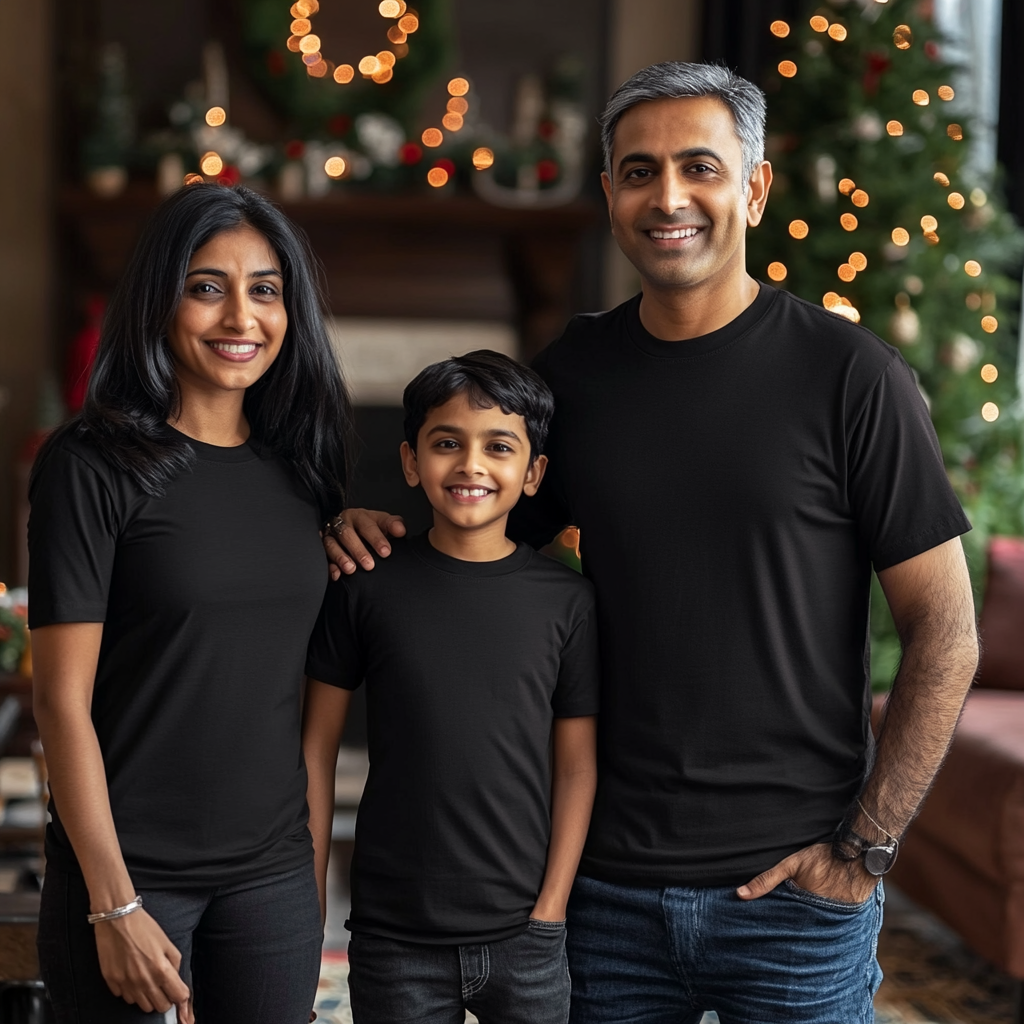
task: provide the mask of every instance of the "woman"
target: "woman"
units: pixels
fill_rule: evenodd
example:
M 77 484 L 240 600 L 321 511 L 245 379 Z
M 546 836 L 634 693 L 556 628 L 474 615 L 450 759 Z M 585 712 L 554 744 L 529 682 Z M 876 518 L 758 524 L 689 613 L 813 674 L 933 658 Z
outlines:
M 39 941 L 43 978 L 61 1024 L 155 1021 L 173 1005 L 181 1022 L 307 1024 L 320 963 L 321 927 L 305 801 L 305 774 L 300 749 L 300 698 L 305 648 L 328 580 L 317 525 L 341 504 L 350 409 L 325 330 L 312 256 L 294 227 L 268 201 L 245 189 L 195 184 L 169 197 L 155 213 L 111 302 L 84 410 L 47 443 L 32 480 L 30 614 L 33 631 L 35 713 L 47 757 L 52 798 Z

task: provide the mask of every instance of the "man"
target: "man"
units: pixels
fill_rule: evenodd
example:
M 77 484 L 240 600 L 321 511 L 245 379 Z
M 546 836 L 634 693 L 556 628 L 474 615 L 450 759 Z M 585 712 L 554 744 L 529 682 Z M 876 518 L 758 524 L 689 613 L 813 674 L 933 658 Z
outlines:
M 573 1024 L 689 1024 L 714 1009 L 724 1024 L 849 1024 L 874 1020 L 870 1003 L 881 976 L 873 956 L 883 898 L 878 885 L 944 756 L 978 661 L 973 602 L 959 536 L 970 527 L 946 480 L 938 444 L 910 370 L 895 351 L 858 325 L 751 279 L 745 268 L 745 230 L 759 223 L 773 178 L 763 155 L 765 99 L 755 86 L 718 66 L 668 63 L 643 69 L 617 90 L 603 115 L 604 185 L 614 237 L 641 274 L 643 294 L 608 313 L 578 317 L 535 364 L 557 399 L 550 445 L 552 471 L 519 522 L 521 534 L 540 544 L 569 521 L 580 527 L 584 571 L 596 584 L 602 634 L 603 681 L 598 790 L 592 824 L 568 912 Z M 868 600 L 873 565 L 899 630 L 904 653 L 875 750 L 869 724 Z M 370 558 L 354 533 L 358 531 L 383 555 L 393 520 L 351 512 L 340 539 L 364 565 Z

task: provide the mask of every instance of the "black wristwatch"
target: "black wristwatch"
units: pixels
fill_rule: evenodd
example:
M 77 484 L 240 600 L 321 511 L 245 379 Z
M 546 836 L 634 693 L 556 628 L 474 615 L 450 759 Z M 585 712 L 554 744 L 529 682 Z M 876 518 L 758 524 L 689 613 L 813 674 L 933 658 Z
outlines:
M 833 856 L 842 861 L 849 862 L 858 859 L 863 860 L 865 870 L 873 876 L 880 877 L 886 874 L 896 862 L 899 847 L 898 840 L 892 839 L 885 843 L 873 843 L 856 833 L 848 825 L 839 829 L 833 839 Z

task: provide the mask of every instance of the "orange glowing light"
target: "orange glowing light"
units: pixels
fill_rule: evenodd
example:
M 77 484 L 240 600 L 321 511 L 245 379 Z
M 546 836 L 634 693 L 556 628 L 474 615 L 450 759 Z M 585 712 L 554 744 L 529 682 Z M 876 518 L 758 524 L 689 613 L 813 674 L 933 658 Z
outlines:
M 395 44 L 394 51 L 398 59 L 402 59 L 408 55 L 409 49 L 407 43 L 401 43 Z
M 210 151 L 203 156 L 200 162 L 200 168 L 204 175 L 214 177 L 220 174 L 224 167 L 224 163 L 221 157 L 216 152 Z
M 910 240 L 910 233 L 904 228 L 898 227 L 892 230 L 891 236 L 892 242 L 896 245 L 901 247 L 907 245 Z
M 848 33 L 846 27 L 838 23 L 834 23 L 828 27 L 828 34 L 834 41 L 841 42 L 847 38 Z
M 842 178 L 838 184 L 838 191 L 844 195 L 848 195 L 855 190 L 855 182 L 849 178 Z
M 998 320 L 993 316 L 989 315 L 983 317 L 980 322 L 981 328 L 987 333 L 994 333 L 998 328 Z
M 462 115 L 450 112 L 443 116 L 441 122 L 444 128 L 450 131 L 455 132 L 459 131 L 463 127 L 464 121 Z
M 942 85 L 937 90 L 937 94 L 941 100 L 949 102 L 954 99 L 955 95 L 954 89 L 948 85 Z
M 399 17 L 404 16 L 408 8 L 405 0 L 398 0 L 400 9 L 399 12 Z
M 997 405 L 992 402 L 986 402 L 981 409 L 981 414 L 983 419 L 988 422 L 993 422 L 998 418 L 1000 411 Z
M 848 231 L 854 231 L 858 226 L 858 220 L 856 216 L 851 213 L 844 213 L 840 218 L 840 223 L 843 228 Z
M 961 141 L 963 138 L 963 130 L 961 125 L 956 123 L 950 123 L 947 128 L 947 134 L 949 138 L 955 141 Z
M 838 267 L 837 274 L 840 279 L 845 283 L 852 282 L 856 276 L 856 271 L 854 267 L 848 263 L 843 263 Z
M 787 268 L 783 263 L 775 261 L 769 264 L 767 268 L 767 273 L 770 279 L 777 281 L 781 281 L 785 279 L 787 275 Z
M 902 136 L 904 129 L 902 123 L 897 120 L 890 120 L 886 125 L 886 131 L 891 136 Z
M 319 4 L 318 0 L 305 0 L 304 4 L 308 12 L 305 16 L 309 17 L 315 14 L 319 11 Z
M 823 306 L 828 309 L 832 309 L 842 302 L 841 297 L 835 291 L 829 291 L 823 296 L 822 303 Z
M 850 197 L 853 204 L 858 207 L 866 207 L 869 202 L 869 196 L 867 192 L 861 189 L 856 189 Z
M 368 77 L 378 72 L 381 68 L 380 63 L 377 57 L 372 55 L 362 57 L 358 64 L 358 69 L 361 74 Z
M 950 181 L 947 175 L 940 171 L 938 171 L 933 174 L 933 180 L 945 187 L 949 187 Z
M 204 178 L 202 174 L 194 173 L 185 174 L 183 181 L 183 185 L 188 186 L 204 182 Z
M 380 15 L 385 18 L 392 19 L 397 18 L 402 14 L 401 5 L 395 0 L 382 0 L 378 8 Z
M 447 108 L 448 112 L 457 114 L 464 115 L 468 112 L 469 106 L 468 101 L 461 97 L 451 97 L 447 103 Z
M 394 67 L 396 60 L 394 53 L 389 50 L 382 50 L 376 54 L 377 59 L 382 67 L 390 68 Z
M 396 25 L 388 29 L 387 37 L 392 44 L 404 44 L 407 39 L 407 34 Z
M 391 80 L 394 74 L 393 68 L 389 67 L 382 67 L 370 76 L 373 81 L 378 84 L 383 84 Z
M 307 66 L 307 73 L 310 77 L 321 78 L 326 77 L 328 70 L 328 64 L 322 58 L 315 63 Z
M 980 294 L 976 292 L 969 292 L 965 298 L 965 305 L 970 311 L 975 312 L 981 308 L 982 303 L 982 299 Z
M 425 146 L 432 148 L 438 147 L 442 144 L 443 138 L 443 134 L 438 128 L 428 128 L 422 133 L 421 140 Z
M 916 105 L 923 106 L 929 105 L 930 101 L 930 97 L 927 91 L 923 89 L 918 89 L 913 91 L 912 96 L 912 100 Z
M 397 22 L 397 26 L 403 31 L 408 34 L 412 34 L 416 32 L 419 26 L 419 20 L 417 16 L 412 14 L 406 14 Z
M 303 0 L 299 0 L 290 8 L 290 12 L 293 18 L 299 19 L 308 17 L 311 12 L 311 5 Z
M 790 222 L 788 230 L 790 235 L 795 239 L 801 240 L 807 237 L 809 231 L 809 227 L 807 223 L 800 219 L 796 219 Z
M 982 272 L 981 264 L 977 261 L 973 260 L 968 260 L 964 265 L 964 270 L 970 277 L 978 277 Z
M 355 74 L 355 70 L 350 64 L 344 64 L 337 67 L 333 76 L 335 81 L 339 84 L 349 84 L 353 79 Z
M 305 54 L 311 54 L 319 51 L 321 46 L 321 41 L 318 35 L 313 34 L 309 34 L 302 37 L 300 44 L 300 50 Z
M 790 78 L 794 77 L 797 73 L 797 66 L 792 60 L 784 60 L 778 64 L 778 71 L 783 77 Z
M 927 232 L 936 230 L 938 226 L 938 221 L 933 215 L 924 215 L 920 221 L 920 225 L 923 231 Z
M 849 255 L 848 263 L 859 273 L 863 271 L 867 268 L 868 262 L 866 256 L 858 250 Z
M 463 97 L 470 91 L 470 83 L 464 78 L 455 78 L 449 81 L 447 88 L 450 95 L 454 97 Z
M 935 231 L 926 231 L 923 236 L 926 242 L 931 245 L 935 245 L 939 244 L 940 239 L 938 235 Z
M 432 167 L 427 174 L 427 181 L 432 187 L 439 188 L 444 186 L 448 182 L 449 178 L 448 172 L 444 168 L 438 167 Z
M 472 162 L 476 170 L 485 170 L 493 166 L 494 160 L 494 153 L 489 147 L 479 147 L 472 153 Z
M 902 24 L 896 27 L 893 34 L 893 41 L 897 49 L 904 50 L 909 49 L 913 41 L 913 36 L 911 28 L 908 25 Z
M 949 194 L 947 198 L 948 205 L 955 210 L 959 210 L 963 208 L 966 202 L 964 196 L 958 192 L 954 191 Z
M 209 109 L 205 116 L 206 123 L 212 127 L 217 127 L 221 126 L 226 122 L 227 118 L 226 112 L 223 107 L 215 106 Z
M 335 178 L 341 178 L 344 174 L 347 166 L 345 160 L 338 156 L 332 156 L 325 162 L 324 169 L 328 176 Z
M 774 20 L 769 27 L 772 34 L 779 38 L 784 38 L 788 36 L 790 32 L 790 27 L 788 23 L 782 20 Z
M 291 24 L 290 28 L 292 33 L 297 36 L 304 36 L 310 33 L 312 27 L 310 19 L 303 18 L 294 20 Z
M 810 19 L 810 26 L 815 32 L 823 33 L 827 31 L 829 26 L 828 19 L 817 14 Z
M 302 58 L 303 62 L 307 65 L 307 68 L 320 62 L 322 58 L 321 54 L 317 51 L 312 53 L 303 53 Z
M 980 375 L 983 381 L 990 384 L 995 382 L 998 378 L 999 374 L 998 368 L 994 364 L 988 363 L 983 366 L 980 371 Z
M 859 312 L 850 302 L 847 298 L 843 297 L 838 304 L 832 307 L 832 312 L 845 317 L 855 323 L 859 323 L 861 318 Z
M 295 53 L 300 52 L 300 46 L 302 39 L 301 37 L 292 35 L 287 41 L 286 45 L 288 50 Z

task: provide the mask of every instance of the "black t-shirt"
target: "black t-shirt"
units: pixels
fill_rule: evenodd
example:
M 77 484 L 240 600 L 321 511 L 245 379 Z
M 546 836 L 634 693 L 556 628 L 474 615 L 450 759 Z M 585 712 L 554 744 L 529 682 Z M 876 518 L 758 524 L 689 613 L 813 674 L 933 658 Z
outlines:
M 434 549 L 425 535 L 393 543 L 393 553 L 371 572 L 359 572 L 330 586 L 310 646 L 306 674 L 325 683 L 354 689 L 366 678 L 370 771 L 358 813 L 352 875 L 351 929 L 401 940 L 450 944 L 495 941 L 524 930 L 543 881 L 550 830 L 550 737 L 553 718 L 596 714 L 599 686 L 592 586 L 575 572 L 521 544 L 510 556 L 491 562 L 460 561 Z
M 547 476 L 536 500 L 516 508 L 511 534 L 539 545 L 567 522 L 580 526 L 584 573 L 597 585 L 603 676 L 598 798 L 580 872 L 603 880 L 638 885 L 731 885 L 741 883 L 807 844 L 828 838 L 859 789 L 869 754 L 868 610 L 870 575 L 943 543 L 971 528 L 947 480 L 934 431 L 912 373 L 896 351 L 859 325 L 763 284 L 754 303 L 728 325 L 708 335 L 680 342 L 658 341 L 639 322 L 639 296 L 605 314 L 578 316 L 534 364 L 557 398 Z
M 194 468 L 175 477 L 160 499 L 147 496 L 88 443 L 66 436 L 39 467 L 31 493 L 29 610 L 31 627 L 72 622 L 105 623 L 91 711 L 103 756 L 115 827 L 130 875 L 138 887 L 210 886 L 256 878 L 300 865 L 311 857 L 299 730 L 304 654 L 328 579 L 314 500 L 281 459 L 260 457 L 251 445 L 223 449 L 188 439 L 197 456 Z M 59 867 L 75 870 L 77 863 L 53 799 L 46 856 Z

